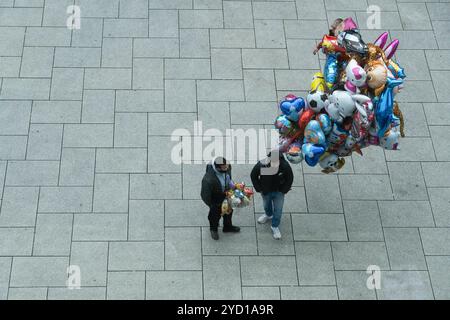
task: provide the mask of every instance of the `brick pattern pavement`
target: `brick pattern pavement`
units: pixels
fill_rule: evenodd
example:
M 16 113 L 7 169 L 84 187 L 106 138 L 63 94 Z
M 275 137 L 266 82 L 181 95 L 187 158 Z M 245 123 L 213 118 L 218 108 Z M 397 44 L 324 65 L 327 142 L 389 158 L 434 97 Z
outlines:
M 271 0 L 0 0 L 0 299 L 374 299 L 450 299 L 450 81 L 450 5 L 449 1 L 319 0 Z M 238 235 L 221 234 L 220 242 L 210 240 L 206 210 L 199 198 L 199 184 L 205 165 L 175 165 L 170 162 L 170 132 L 184 126 L 192 131 L 193 120 L 202 120 L 208 128 L 271 127 L 276 111 L 276 101 L 289 92 L 305 95 L 311 76 L 323 64 L 323 57 L 312 56 L 312 46 L 327 32 L 329 22 L 340 16 L 351 16 L 358 21 L 366 41 L 373 41 L 381 30 L 366 30 L 367 6 L 380 6 L 382 28 L 401 41 L 397 57 L 408 73 L 407 86 L 399 97 L 406 120 L 406 138 L 401 140 L 401 152 L 385 152 L 380 148 L 366 149 L 364 159 L 355 154 L 339 175 L 322 175 L 317 168 L 295 166 L 295 184 L 287 199 L 281 228 L 283 241 L 273 241 L 268 227 L 254 223 L 262 209 L 261 198 L 256 195 L 254 207 L 237 212 L 234 222 L 243 228 Z M 66 267 L 79 264 L 82 274 L 82 290 L 66 289 Z M 366 289 L 366 267 L 377 264 L 382 270 L 381 290 Z M 66 7 L 75 4 L 81 7 L 81 30 L 66 29 Z M 250 165 L 234 166 L 235 179 L 249 181 Z

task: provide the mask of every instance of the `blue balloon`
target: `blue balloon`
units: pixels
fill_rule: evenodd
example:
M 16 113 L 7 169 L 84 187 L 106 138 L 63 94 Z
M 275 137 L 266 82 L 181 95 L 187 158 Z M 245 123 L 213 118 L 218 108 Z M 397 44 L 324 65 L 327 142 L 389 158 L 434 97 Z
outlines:
M 306 104 L 304 99 L 300 97 L 299 97 L 292 100 L 285 100 L 280 103 L 280 108 L 283 114 L 289 117 L 290 120 L 297 122 L 299 118 L 299 117 L 298 113 L 305 108 Z
M 377 103 L 375 110 L 375 115 L 378 127 L 378 131 L 377 134 L 379 138 L 383 137 L 386 131 L 390 126 L 393 121 L 393 116 L 394 94 L 394 88 L 404 83 L 402 79 L 397 79 L 387 78 L 387 82 L 385 90 L 382 93 Z
M 326 114 L 320 114 L 318 117 L 318 121 L 320 122 L 322 130 L 323 131 L 325 135 L 327 135 L 331 132 L 332 128 L 332 125 L 330 117 Z
M 330 88 L 337 82 L 339 65 L 338 64 L 338 54 L 334 53 L 328 53 L 324 69 L 324 77 L 327 84 L 328 88 Z
M 304 143 L 302 147 L 302 152 L 304 155 L 305 162 L 310 166 L 312 167 L 316 166 L 319 161 L 320 157 L 325 153 L 325 148 L 321 146 L 314 145 L 310 143 Z
M 326 146 L 326 139 L 325 135 L 322 130 L 321 126 L 319 122 L 315 120 L 311 120 L 306 127 L 304 132 L 305 142 L 323 146 Z

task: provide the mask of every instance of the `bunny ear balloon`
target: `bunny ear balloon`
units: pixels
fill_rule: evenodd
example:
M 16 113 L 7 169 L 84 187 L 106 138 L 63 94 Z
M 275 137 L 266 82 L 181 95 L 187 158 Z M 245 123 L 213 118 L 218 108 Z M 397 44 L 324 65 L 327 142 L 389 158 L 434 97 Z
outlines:
M 350 18 L 336 20 L 332 25 L 330 32 L 323 37 L 314 52 L 322 50 L 326 57 L 323 72 L 317 72 L 313 75 L 310 90 L 305 99 L 290 94 L 281 101 L 279 107 L 281 113 L 274 123 L 280 134 L 279 150 L 286 155 L 287 160 L 295 164 L 305 161 L 310 167 L 319 164 L 325 174 L 336 172 L 344 166 L 346 157 L 355 152 L 363 156 L 363 149 L 371 145 L 375 145 L 388 150 L 399 150 L 399 137 L 403 135 L 403 115 L 395 98 L 403 86 L 406 75 L 405 70 L 393 59 L 400 44 L 398 38 L 389 42 L 389 32 L 384 32 L 372 43 L 365 43 L 356 23 Z

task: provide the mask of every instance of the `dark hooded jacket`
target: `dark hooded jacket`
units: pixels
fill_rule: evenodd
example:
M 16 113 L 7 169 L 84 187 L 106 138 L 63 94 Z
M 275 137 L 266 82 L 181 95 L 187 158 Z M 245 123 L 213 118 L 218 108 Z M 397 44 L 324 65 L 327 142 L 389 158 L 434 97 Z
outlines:
M 291 167 L 282 154 L 280 157 L 279 167 L 277 173 L 273 175 L 261 175 L 261 168 L 265 167 L 269 168 L 271 164 L 264 164 L 260 161 L 255 165 L 251 173 L 251 178 L 253 186 L 256 192 L 261 192 L 262 194 L 266 194 L 270 192 L 281 192 L 284 194 L 288 193 L 292 186 L 293 180 L 293 173 Z
M 216 176 L 216 172 L 213 167 L 212 164 L 208 164 L 206 168 L 206 172 L 202 180 L 201 193 L 201 197 L 203 201 L 207 206 L 212 207 L 221 206 L 223 201 L 225 198 L 225 192 L 222 191 L 222 187 L 218 177 Z M 227 173 L 231 180 L 231 166 L 230 164 Z M 226 191 L 228 188 L 228 186 L 225 186 Z

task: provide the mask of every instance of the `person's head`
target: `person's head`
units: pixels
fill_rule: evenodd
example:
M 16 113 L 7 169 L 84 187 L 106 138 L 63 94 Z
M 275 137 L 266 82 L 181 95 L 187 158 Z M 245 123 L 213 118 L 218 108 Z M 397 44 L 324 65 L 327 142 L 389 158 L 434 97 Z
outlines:
M 330 27 L 329 34 L 330 32 L 330 36 L 336 36 L 341 32 L 343 31 L 344 27 L 344 20 L 341 18 L 337 18 Z
M 214 162 L 214 165 L 217 171 L 222 172 L 227 172 L 229 168 L 229 165 L 226 159 L 222 157 L 217 157 Z

